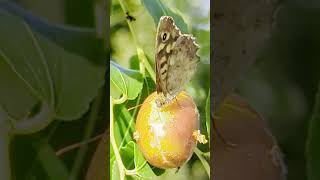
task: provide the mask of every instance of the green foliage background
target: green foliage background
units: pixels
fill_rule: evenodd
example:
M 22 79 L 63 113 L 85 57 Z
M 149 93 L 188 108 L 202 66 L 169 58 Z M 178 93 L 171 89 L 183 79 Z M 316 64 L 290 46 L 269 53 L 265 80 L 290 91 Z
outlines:
M 120 179 L 126 174 L 128 179 L 144 178 L 161 179 L 208 179 L 209 166 L 208 161 L 210 157 L 208 144 L 204 145 L 198 145 L 199 149 L 196 150 L 196 155 L 175 174 L 175 169 L 164 171 L 151 166 L 144 159 L 132 137 L 134 130 L 135 118 L 139 108 L 135 108 L 129 111 L 130 108 L 139 105 L 151 92 L 155 91 L 154 53 L 156 27 L 161 16 L 164 15 L 169 15 L 173 17 L 177 25 L 183 33 L 193 34 L 196 38 L 197 42 L 200 46 L 199 54 L 201 59 L 196 75 L 188 85 L 186 89 L 195 100 L 200 112 L 201 120 L 201 132 L 208 136 L 209 129 L 208 127 L 210 119 L 206 112 L 210 112 L 209 100 L 210 76 L 210 23 L 209 1 L 162 1 L 158 0 L 154 1 L 146 0 L 137 1 L 131 0 L 128 1 L 118 0 L 112 2 L 110 22 L 111 32 L 111 42 L 110 82 L 111 100 L 110 105 L 111 109 L 110 136 L 111 143 L 110 172 L 112 179 Z M 126 19 L 128 13 L 134 20 Z M 119 155 L 121 156 L 121 160 L 117 157 Z M 188 10 L 193 8 L 193 12 Z

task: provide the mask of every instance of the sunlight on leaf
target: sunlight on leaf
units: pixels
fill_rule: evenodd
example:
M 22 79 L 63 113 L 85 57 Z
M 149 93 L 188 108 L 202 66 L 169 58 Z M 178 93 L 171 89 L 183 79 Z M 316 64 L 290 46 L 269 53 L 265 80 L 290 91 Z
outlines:
M 110 61 L 110 84 L 112 84 L 112 86 L 117 88 L 117 92 L 118 91 L 123 95 L 127 96 L 127 99 L 132 100 L 136 98 L 141 91 L 142 89 L 142 83 L 143 79 L 142 76 L 139 71 L 127 69 L 122 67 L 114 62 Z M 113 98 L 117 98 L 119 97 L 115 97 Z

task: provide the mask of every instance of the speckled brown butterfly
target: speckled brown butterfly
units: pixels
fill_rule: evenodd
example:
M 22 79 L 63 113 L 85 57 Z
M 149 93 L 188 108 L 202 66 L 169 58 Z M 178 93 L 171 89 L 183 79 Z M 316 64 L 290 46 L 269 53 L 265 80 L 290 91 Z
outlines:
M 182 34 L 178 27 L 176 26 L 174 21 L 172 17 L 168 16 L 162 16 L 160 19 L 157 30 L 156 39 L 155 55 L 156 67 L 156 82 L 158 97 L 156 100 L 157 106 L 160 107 L 165 104 L 171 101 L 183 90 L 185 86 L 191 79 L 196 71 L 197 65 L 200 59 L 196 53 L 199 47 L 195 42 L 195 38 L 191 35 L 187 34 Z

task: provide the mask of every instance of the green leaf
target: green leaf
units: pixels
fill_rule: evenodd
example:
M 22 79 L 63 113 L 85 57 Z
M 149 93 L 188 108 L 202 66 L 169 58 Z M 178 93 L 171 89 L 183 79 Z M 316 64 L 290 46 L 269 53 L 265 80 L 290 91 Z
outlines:
M 4 58 L 0 53 L 0 81 L 1 85 L 0 92 L 0 105 L 6 112 L 9 116 L 15 119 L 21 119 L 27 116 L 31 108 L 37 103 L 38 99 L 34 90 L 23 81 L 21 79 L 18 74 L 13 71 L 8 63 L 4 59 Z
M 114 119 L 115 123 L 114 126 L 114 134 L 116 141 L 117 144 L 119 148 L 123 147 L 123 146 L 131 141 L 132 141 L 132 135 L 134 131 L 134 125 L 135 127 L 134 119 L 130 114 L 127 109 L 123 104 L 119 105 L 116 105 L 114 108 L 114 115 L 115 113 Z
M 149 12 L 152 17 L 153 17 L 155 24 L 158 24 L 159 21 L 161 16 L 170 16 L 174 19 L 176 24 L 183 33 L 187 33 L 188 31 L 188 27 L 181 15 L 176 12 L 172 11 L 169 7 L 166 6 L 166 4 L 162 3 L 161 0 L 143 0 L 144 5 Z
M 308 138 L 306 148 L 307 166 L 308 180 L 316 180 L 320 179 L 320 174 L 319 170 L 320 162 L 320 153 L 319 155 L 320 150 L 320 146 L 319 142 L 320 136 L 320 83 L 319 86 L 318 91 L 316 97 L 316 101 L 313 112 L 312 117 L 310 121 Z
M 139 71 L 127 69 L 119 65 L 112 61 L 110 61 L 110 82 L 111 86 L 115 87 L 117 91 L 117 94 L 121 94 L 127 96 L 127 99 L 132 100 L 136 98 L 138 96 L 142 89 L 143 83 L 143 79 L 141 74 Z M 115 94 L 111 95 L 115 98 L 119 98 Z
M 211 116 L 210 101 L 210 89 L 209 89 L 207 98 L 206 103 L 205 111 L 206 121 L 206 125 L 208 138 L 208 142 L 210 142 L 210 128 Z M 208 143 L 209 145 L 211 144 L 209 143 Z
M 135 146 L 133 141 L 128 142 L 125 146 L 120 148 L 120 152 L 121 158 L 123 162 L 125 167 L 127 168 L 125 169 L 133 169 L 134 167 L 134 146 Z
M 136 144 L 134 142 L 134 160 L 135 166 L 137 173 L 138 176 L 142 178 L 151 178 L 156 177 L 155 173 L 152 170 L 150 166 L 144 158 L 142 154 L 139 150 Z
M 28 25 L 19 19 L 13 16 L 5 14 L 0 12 L 0 24 L 7 24 L 0 29 L 0 49 L 1 61 L 3 61 L 9 65 L 11 70 L 15 72 L 22 82 L 23 81 L 39 98 L 39 99 L 47 101 L 49 104 L 54 105 L 54 93 L 53 82 L 49 71 L 49 67 L 45 56 L 38 41 Z
M 69 178 L 69 174 L 68 170 L 65 166 L 61 159 L 58 158 L 55 153 L 54 149 L 50 146 L 46 140 L 42 139 L 38 140 L 40 141 L 36 141 L 32 144 L 35 149 L 38 149 L 37 155 L 37 159 L 40 163 L 45 171 L 48 177 L 48 179 L 53 180 L 59 179 L 63 180 L 67 180 Z
M 99 66 L 90 62 L 86 59 L 78 55 L 69 53 L 65 51 L 60 47 L 48 41 L 44 38 L 39 35 L 38 36 L 43 51 L 46 55 L 52 76 L 55 83 L 56 96 L 57 102 L 55 107 L 56 111 L 56 117 L 63 120 L 72 120 L 81 117 L 83 113 L 87 111 L 89 107 L 89 104 L 98 93 L 98 89 L 102 87 L 104 83 L 104 77 L 106 69 L 106 65 Z
M 0 89 L 0 104 L 7 113 L 12 119 L 15 128 L 21 127 L 21 130 L 16 129 L 15 133 L 29 133 L 37 131 L 44 128 L 55 118 L 66 120 L 76 119 L 80 117 L 88 110 L 89 104 L 96 95 L 98 89 L 104 84 L 104 75 L 106 67 L 91 63 L 86 59 L 80 56 L 70 53 L 38 34 L 33 32 L 29 26 L 19 18 L 0 11 L 0 23 L 7 25 L 0 29 L 0 62 L 1 76 L 0 81 L 5 87 Z M 41 111 L 36 113 L 35 118 L 29 117 L 34 106 L 40 103 L 42 106 Z M 36 115 L 43 113 L 40 117 Z

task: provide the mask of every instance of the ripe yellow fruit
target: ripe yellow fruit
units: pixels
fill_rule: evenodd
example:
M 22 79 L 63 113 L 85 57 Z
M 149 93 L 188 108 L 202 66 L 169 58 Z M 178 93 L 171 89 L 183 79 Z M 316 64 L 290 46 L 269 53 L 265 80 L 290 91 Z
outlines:
M 134 134 L 134 137 L 142 153 L 147 161 L 154 166 L 163 169 L 179 167 L 189 160 L 197 143 L 197 141 L 193 134 L 199 129 L 199 115 L 197 107 L 192 98 L 186 92 L 182 92 L 170 103 L 160 108 L 156 106 L 155 100 L 158 95 L 156 92 L 150 94 L 144 102 L 139 111 L 136 122 L 136 130 Z

